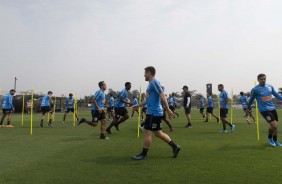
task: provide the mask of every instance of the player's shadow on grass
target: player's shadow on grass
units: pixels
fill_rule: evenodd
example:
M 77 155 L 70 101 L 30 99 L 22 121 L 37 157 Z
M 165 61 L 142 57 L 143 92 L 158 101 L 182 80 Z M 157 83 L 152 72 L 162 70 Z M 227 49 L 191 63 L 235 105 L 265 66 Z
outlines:
M 84 162 L 88 162 L 87 163 L 91 162 L 95 162 L 96 164 L 103 165 L 142 165 L 142 162 L 135 161 L 130 158 L 130 156 L 124 157 L 110 156 L 106 156 L 104 157 L 98 157 L 91 159 L 84 159 L 80 161 Z

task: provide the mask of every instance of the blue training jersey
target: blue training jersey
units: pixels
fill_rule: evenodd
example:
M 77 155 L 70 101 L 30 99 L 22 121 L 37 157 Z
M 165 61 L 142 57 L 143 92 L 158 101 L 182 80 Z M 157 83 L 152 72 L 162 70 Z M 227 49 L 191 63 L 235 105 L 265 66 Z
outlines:
M 13 95 L 9 94 L 5 94 L 7 95 L 3 95 L 2 102 L 2 109 L 13 109 L 14 108 L 13 105 Z
M 226 102 L 228 99 L 228 93 L 224 90 L 220 93 L 219 98 L 220 96 L 220 106 L 223 108 L 228 109 L 229 107 L 228 103 Z
M 128 91 L 125 89 L 124 89 L 119 93 L 118 98 L 116 103 L 116 107 L 118 108 L 121 107 L 125 107 L 126 103 L 123 102 L 122 99 L 125 100 L 129 99 L 128 98 Z
M 93 105 L 92 110 L 95 110 L 96 111 L 100 109 L 104 110 L 104 108 L 106 100 L 105 101 L 106 97 L 106 96 L 103 90 L 99 89 L 95 94 L 94 96 L 94 100 L 96 101 L 98 106 L 100 107 L 98 108 L 98 107 L 97 108 L 95 104 Z
M 208 97 L 207 99 L 208 103 L 208 107 L 213 108 L 213 101 L 211 97 Z
M 132 104 L 134 105 L 138 105 L 138 99 L 136 98 L 135 97 Z
M 66 108 L 73 109 L 74 107 L 74 98 L 67 98 L 66 101 Z
M 205 106 L 205 102 L 204 98 L 201 98 L 200 101 L 200 108 L 204 108 Z
M 282 100 L 282 96 L 278 94 L 275 90 L 272 85 L 266 84 L 267 85 L 263 86 L 258 85 L 252 89 L 251 93 L 251 97 L 249 102 L 248 104 L 249 108 L 253 103 L 254 99 L 256 99 L 258 104 L 258 107 L 260 112 L 269 111 L 275 110 L 276 108 L 272 100 L 272 96 L 275 96 L 277 99 Z
M 247 96 L 243 95 L 245 96 L 241 96 L 238 100 L 238 103 L 239 101 L 242 105 L 242 108 L 245 109 L 249 108 L 248 107 L 248 100 Z
M 176 102 L 176 98 L 174 97 L 168 97 L 167 99 L 168 105 L 173 107 L 174 105 L 175 107 L 175 103 L 173 102 Z
M 112 96 L 109 100 L 109 107 L 114 107 L 114 103 L 115 101 L 113 97 Z
M 41 103 L 41 107 L 50 107 L 51 106 L 51 102 L 50 99 L 48 95 L 45 96 L 40 99 L 42 100 Z
M 161 100 L 159 95 L 162 93 L 163 93 L 163 91 L 160 84 L 157 80 L 153 79 L 149 84 L 146 91 L 146 98 L 148 109 L 147 113 L 148 115 L 159 116 L 163 116 L 163 109 L 161 104 Z

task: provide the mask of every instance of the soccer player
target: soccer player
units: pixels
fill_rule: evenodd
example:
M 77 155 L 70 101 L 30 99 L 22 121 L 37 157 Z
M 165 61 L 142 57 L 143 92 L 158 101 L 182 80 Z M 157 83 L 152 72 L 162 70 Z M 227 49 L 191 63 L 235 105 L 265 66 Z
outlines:
M 14 110 L 13 101 L 13 96 L 15 95 L 16 91 L 13 89 L 11 89 L 9 93 L 5 95 L 3 95 L 2 104 L 2 111 L 3 113 L 0 124 L 0 128 L 3 127 L 5 127 L 3 124 L 4 120 L 5 120 L 6 116 L 8 116 L 7 121 L 7 125 L 6 127 L 9 128 L 13 128 L 13 126 L 11 124 L 12 114 Z
M 114 118 L 114 114 L 113 114 L 115 102 L 115 100 L 112 93 L 111 95 L 110 93 L 110 98 L 108 102 L 108 108 L 107 109 L 108 119 L 110 122 L 111 118 Z
M 143 101 L 141 101 L 145 103 L 145 104 L 142 108 L 142 113 L 141 111 L 142 115 L 141 113 L 142 117 L 142 122 L 144 119 L 144 115 L 143 117 L 144 113 L 146 118 L 147 111 L 147 107 L 145 94 L 142 95 Z
M 102 81 L 98 83 L 98 85 L 100 89 L 95 93 L 93 102 L 94 104 L 91 111 L 92 115 L 92 121 L 90 121 L 84 118 L 81 118 L 77 124 L 78 126 L 83 123 L 87 123 L 89 125 L 93 127 L 95 127 L 97 126 L 99 121 L 101 121 L 101 125 L 100 130 L 101 131 L 100 136 L 100 138 L 101 140 L 110 139 L 105 136 L 106 122 L 106 117 L 104 109 L 105 108 L 106 98 L 105 92 L 107 88 L 106 82 Z
M 162 101 L 165 106 L 169 117 L 172 117 L 173 115 L 172 111 L 170 110 L 166 99 L 160 84 L 155 78 L 155 75 L 156 71 L 154 67 L 149 67 L 145 68 L 145 80 L 149 82 L 148 89 L 147 87 L 146 94 L 146 99 L 147 101 L 133 107 L 133 109 L 137 109 L 147 103 L 148 107 L 148 110 L 144 126 L 144 144 L 143 149 L 141 153 L 137 155 L 132 157 L 132 159 L 137 160 L 144 160 L 147 158 L 147 154 L 152 143 L 152 134 L 161 139 L 172 147 L 173 153 L 173 157 L 176 158 L 181 149 L 178 145 L 174 143 L 168 135 L 162 132 L 162 125 L 161 121 L 163 116 L 163 111 L 161 103 Z
M 205 98 L 204 100 L 203 96 L 201 96 L 200 101 L 200 113 L 202 116 L 204 120 L 205 118 L 204 110 L 205 106 Z
M 183 104 L 185 110 L 185 114 L 188 121 L 187 126 L 186 124 L 185 128 L 192 128 L 191 117 L 191 106 L 192 108 L 191 103 L 191 95 L 189 91 L 188 90 L 188 86 L 185 86 L 181 89 L 183 89 L 183 95 L 184 99 Z
M 234 132 L 235 128 L 235 125 L 233 125 L 228 121 L 227 117 L 229 106 L 229 100 L 227 92 L 224 90 L 224 86 L 223 84 L 219 84 L 218 87 L 219 92 L 220 90 L 220 96 L 219 94 L 220 100 L 220 118 L 222 122 L 223 126 L 223 130 L 219 132 L 223 133 L 227 133 L 226 126 L 227 125 L 229 125 L 231 129 L 231 132 Z
M 242 104 L 242 107 L 245 113 L 247 119 L 246 120 L 248 124 L 252 124 L 250 122 L 250 117 L 252 117 L 252 118 L 255 123 L 255 119 L 254 117 L 248 108 L 248 99 L 246 95 L 245 96 L 244 92 L 240 92 L 240 99 L 239 97 L 238 102 Z
M 111 129 L 114 125 L 119 132 L 119 125 L 124 122 L 128 119 L 129 119 L 128 110 L 127 112 L 126 106 L 127 104 L 131 105 L 131 103 L 129 99 L 128 98 L 128 90 L 129 92 L 131 88 L 131 84 L 130 82 L 126 82 L 125 84 L 125 88 L 119 93 L 116 105 L 116 114 L 113 121 L 112 122 L 106 130 L 108 134 L 111 134 Z
M 77 113 L 76 114 L 74 105 L 75 101 L 73 97 L 73 95 L 71 92 L 69 95 L 69 98 L 67 98 L 65 104 L 66 102 L 66 108 L 63 119 L 63 122 L 65 122 L 67 114 L 70 112 L 75 113 L 75 116 L 77 120 L 78 122 L 79 120 Z
M 170 119 L 167 119 L 166 113 L 165 104 L 164 104 L 161 102 L 163 110 L 163 115 L 162 120 L 168 125 L 170 133 L 171 131 L 172 133 L 174 129 L 169 120 Z M 163 86 L 161 86 L 164 93 L 165 90 L 165 87 Z
M 169 93 L 169 97 L 167 99 L 169 106 L 170 110 L 172 111 L 175 116 L 176 114 L 178 118 L 179 116 L 179 114 L 175 112 L 176 106 L 177 106 L 176 102 L 177 100 L 174 94 L 174 93 L 170 94 Z
M 219 118 L 215 115 L 213 111 L 214 111 L 214 107 L 213 100 L 211 96 L 213 94 L 209 93 L 207 95 L 207 104 L 206 117 L 205 116 L 206 120 L 203 122 L 208 122 L 209 113 L 210 114 L 215 118 L 217 119 L 217 122 L 219 122 Z
M 134 106 L 138 104 L 138 100 L 134 95 L 132 105 Z M 137 112 L 138 116 L 139 114 L 138 110 L 133 110 L 132 113 L 131 117 L 133 117 L 135 112 Z
M 43 96 L 45 97 L 40 98 L 41 100 L 41 115 L 42 113 L 41 119 L 40 126 L 43 127 L 45 114 L 48 113 L 50 113 L 50 118 L 48 124 L 51 127 L 53 127 L 52 120 L 54 112 L 52 108 L 53 104 L 54 104 L 52 99 L 51 98 L 53 94 L 53 92 L 52 91 L 48 91 L 47 95 Z
M 277 135 L 278 127 L 278 116 L 275 105 L 274 104 L 272 100 L 272 96 L 274 95 L 278 100 L 282 100 L 282 96 L 281 96 L 277 93 L 272 85 L 266 84 L 266 75 L 264 74 L 259 74 L 257 77 L 259 84 L 252 89 L 251 94 L 251 98 L 249 102 L 248 107 L 250 108 L 253 103 L 254 99 L 256 99 L 258 104 L 259 110 L 261 114 L 269 124 L 269 131 L 268 140 L 270 145 L 274 147 L 278 146 L 282 146 L 278 141 Z

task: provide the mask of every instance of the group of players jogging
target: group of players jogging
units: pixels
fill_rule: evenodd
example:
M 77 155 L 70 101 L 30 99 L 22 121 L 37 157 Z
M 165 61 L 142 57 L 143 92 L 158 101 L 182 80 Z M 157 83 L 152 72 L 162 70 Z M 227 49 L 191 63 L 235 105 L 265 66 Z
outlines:
M 180 146 L 174 143 L 168 135 L 162 131 L 162 120 L 168 125 L 170 131 L 174 131 L 170 121 L 171 119 L 179 116 L 175 111 L 176 104 L 176 99 L 172 93 L 167 99 L 164 93 L 165 88 L 155 79 L 156 71 L 154 67 L 150 66 L 145 68 L 145 80 L 149 82 L 146 92 L 142 97 L 142 101 L 140 104 L 135 96 L 132 103 L 128 97 L 128 93 L 131 89 L 131 83 L 126 81 L 125 87 L 118 95 L 116 101 L 111 93 L 110 98 L 107 103 L 105 92 L 107 89 L 107 85 L 104 81 L 98 82 L 99 90 L 94 94 L 93 106 L 91 110 L 92 116 L 91 121 L 84 118 L 79 119 L 75 109 L 75 101 L 71 93 L 66 100 L 66 108 L 63 120 L 64 122 L 68 113 L 73 112 L 78 121 L 77 126 L 85 123 L 93 127 L 97 127 L 99 120 L 101 123 L 100 139 L 108 139 L 105 134 L 110 134 L 113 126 L 119 131 L 119 126 L 130 118 L 128 111 L 126 107 L 130 105 L 133 111 L 131 117 L 133 117 L 135 112 L 139 113 L 138 109 L 142 107 L 142 120 L 144 112 L 146 116 L 141 126 L 144 133 L 144 144 L 141 153 L 132 157 L 135 160 L 143 160 L 147 158 L 148 151 L 152 142 L 152 134 L 166 142 L 172 149 L 175 159 L 180 151 Z M 268 141 L 270 145 L 274 147 L 278 146 L 282 146 L 277 139 L 278 117 L 275 106 L 272 100 L 272 96 L 275 96 L 278 100 L 282 100 L 282 96 L 277 93 L 272 85 L 266 84 L 266 74 L 259 74 L 257 77 L 259 84 L 253 88 L 249 97 L 242 92 L 240 93 L 241 97 L 237 100 L 242 104 L 249 125 L 251 117 L 255 123 L 255 119 L 251 110 L 254 100 L 257 101 L 259 110 L 261 114 L 269 124 L 269 130 Z M 218 84 L 218 89 L 220 93 L 220 118 L 214 114 L 214 105 L 211 92 L 207 96 L 207 104 L 202 97 L 200 101 L 200 111 L 206 123 L 210 114 L 219 122 L 221 120 L 223 127 L 221 133 L 226 133 L 228 125 L 233 133 L 236 127 L 229 122 L 227 117 L 229 106 L 229 97 L 222 84 Z M 11 115 L 14 109 L 12 101 L 16 91 L 12 89 L 8 94 L 3 95 L 2 104 L 2 108 L 3 114 L 1 118 L 0 127 L 4 127 L 3 122 L 8 115 L 7 127 L 13 127 L 11 124 Z M 51 127 L 53 126 L 52 121 L 54 113 L 52 96 L 53 92 L 49 91 L 46 96 L 41 98 L 41 113 L 42 115 L 40 125 L 42 128 L 44 125 L 44 118 L 46 113 L 50 113 L 50 118 L 47 124 Z M 192 128 L 191 117 L 191 95 L 187 86 L 183 86 L 183 104 L 186 117 L 188 122 L 185 128 Z M 106 111 L 105 113 L 106 103 L 107 107 L 108 120 L 112 120 L 108 127 L 106 127 Z M 203 110 L 207 107 L 205 114 Z

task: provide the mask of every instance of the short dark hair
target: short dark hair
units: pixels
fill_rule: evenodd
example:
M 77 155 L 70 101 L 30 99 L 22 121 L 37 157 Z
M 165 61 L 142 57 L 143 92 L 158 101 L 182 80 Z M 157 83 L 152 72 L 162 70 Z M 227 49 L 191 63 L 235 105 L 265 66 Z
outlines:
M 111 92 L 110 94 L 111 98 L 113 95 Z
M 103 86 L 104 82 L 105 81 L 100 81 L 98 84 L 99 88 L 101 88 Z
M 208 93 L 206 94 L 212 95 L 212 93 Z
M 130 82 L 126 82 L 125 85 L 126 86 L 128 86 L 132 84 Z
M 15 89 L 11 89 L 10 92 L 11 93 L 12 92 L 16 92 L 16 90 Z
M 263 77 L 266 77 L 266 75 L 262 73 L 258 75 L 257 78 L 258 80 Z
M 52 91 L 48 91 L 49 92 L 46 94 L 50 95 L 48 94 L 53 94 L 53 92 Z
M 70 92 L 69 96 L 73 96 L 72 92 L 71 94 Z
M 152 66 L 149 66 L 145 68 L 146 73 L 147 72 L 150 72 L 154 77 L 156 73 L 156 69 Z
M 242 97 L 244 94 L 244 92 L 241 91 L 240 94 Z
M 218 87 L 224 87 L 224 85 L 223 84 L 219 84 Z

